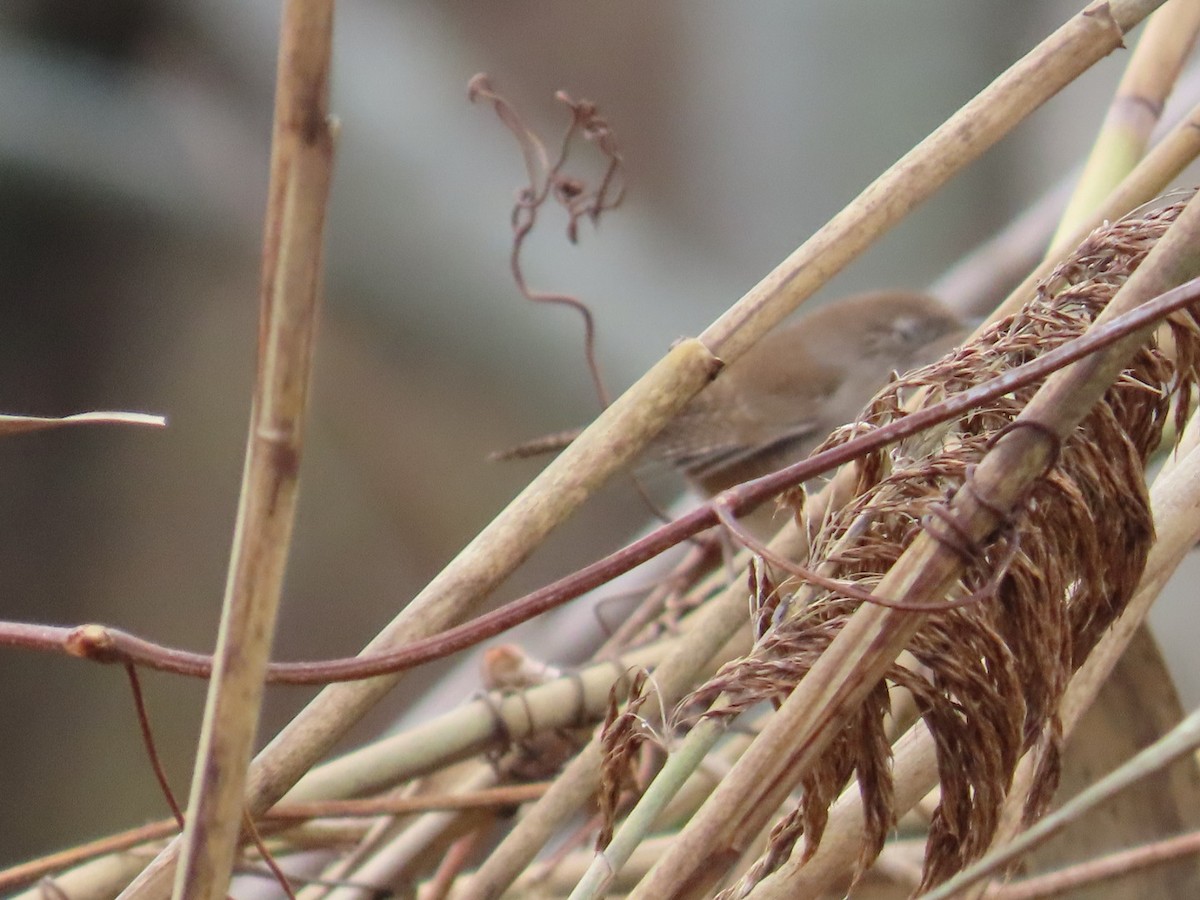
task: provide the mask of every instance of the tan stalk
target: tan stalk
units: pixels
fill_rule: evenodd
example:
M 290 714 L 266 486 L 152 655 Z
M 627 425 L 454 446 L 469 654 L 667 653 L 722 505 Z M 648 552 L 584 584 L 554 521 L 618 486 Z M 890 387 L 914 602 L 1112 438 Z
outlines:
M 600 779 L 601 748 L 598 737 L 594 739 L 569 763 L 544 796 L 526 812 L 474 875 L 453 893 L 454 900 L 475 900 L 497 897 L 527 868 L 537 854 L 563 825 L 593 798 Z M 686 632 L 654 671 L 650 685 L 666 708 L 677 702 L 693 688 L 697 678 L 747 621 L 746 592 L 741 580 L 736 578 L 729 588 L 703 605 L 696 613 Z M 776 547 L 786 547 L 799 538 L 795 529 L 788 529 L 777 538 Z M 650 700 L 645 709 L 657 708 L 660 700 Z
M 700 896 L 736 861 L 746 836 L 757 834 L 788 793 L 921 626 L 925 616 L 868 606 L 858 609 L 755 742 L 631 897 L 639 899 Z M 1037 426 L 1009 431 L 982 460 L 974 476 L 977 492 L 959 491 L 949 507 L 969 540 L 982 540 L 1002 523 L 994 510 L 1010 510 L 1050 462 L 1053 445 L 1069 433 L 1116 378 L 1148 330 L 1144 328 L 1108 348 L 1050 377 L 1017 420 Z M 1184 211 L 1096 321 L 1099 325 L 1176 285 L 1200 269 L 1200 204 L 1191 204 Z M 923 603 L 943 595 L 962 573 L 962 559 L 923 531 L 880 583 L 877 594 L 890 599 Z M 977 501 L 977 495 L 989 498 L 986 508 Z
M 303 432 L 320 290 L 324 224 L 332 168 L 333 136 L 327 114 L 332 22 L 332 0 L 293 0 L 284 6 L 269 192 L 264 241 L 258 367 L 244 475 L 219 634 L 190 797 L 175 888 L 176 898 L 218 900 L 226 895 L 242 824 L 247 767 L 258 723 L 264 681 L 294 521 Z
M 1178 725 L 1118 768 L 1100 779 L 1014 839 L 1010 843 L 990 851 L 982 858 L 923 896 L 931 900 L 943 900 L 960 895 L 964 888 L 1001 869 L 1076 822 L 1105 802 L 1145 777 L 1159 771 L 1200 748 L 1200 709 L 1191 713 Z
M 628 653 L 619 660 L 588 666 L 579 672 L 515 693 L 475 701 L 400 733 L 382 739 L 312 770 L 283 798 L 285 803 L 360 796 L 384 789 L 480 752 L 496 744 L 502 736 L 515 742 L 536 733 L 603 719 L 611 687 L 622 682 L 631 667 L 655 665 L 666 648 L 661 644 Z
M 879 177 L 701 335 L 701 340 L 721 358 L 734 359 L 889 229 L 995 143 L 1015 125 L 1090 66 L 1119 46 L 1125 33 L 1162 4 L 1159 0 L 1095 3 L 1065 23 L 1012 66 Z
M 538 879 L 535 872 L 529 877 L 524 877 L 513 886 L 510 896 L 566 897 L 573 885 L 580 881 L 593 861 L 593 853 L 573 853 L 556 866 L 546 878 Z M 671 836 L 657 836 L 643 841 L 633 852 L 627 864 L 611 883 L 610 890 L 614 896 L 624 894 L 635 886 L 640 874 L 649 870 L 669 845 Z
M 754 733 L 761 724 L 760 719 L 743 732 L 730 733 L 727 740 L 717 747 L 664 808 L 654 824 L 653 831 L 658 836 L 645 838 L 635 847 L 615 878 L 608 886 L 610 890 L 629 890 L 647 873 L 672 838 L 668 833 L 677 830 L 705 801 L 715 785 L 729 770 L 751 741 Z M 543 864 L 530 867 L 511 888 L 518 895 L 537 886 L 544 890 L 565 895 L 580 881 L 594 861 L 595 853 L 593 847 L 585 846 L 558 859 L 552 859 Z M 655 848 L 653 854 L 645 853 L 647 847 Z
M 1079 181 L 1050 244 L 1058 245 L 1094 218 L 1093 212 L 1141 159 L 1167 99 L 1194 44 L 1200 24 L 1200 3 L 1169 3 L 1149 18 L 1122 77 Z
M 1056 267 L 1068 253 L 1081 243 L 1091 231 L 1105 222 L 1116 220 L 1160 195 L 1183 170 L 1200 155 L 1200 106 L 1196 106 L 1165 135 L 1122 181 L 1093 213 L 1081 223 L 1075 231 L 1054 242 L 1044 258 L 1008 296 L 988 318 L 988 323 L 1017 311 L 1032 295 L 1036 285 Z
M 421 817 L 419 827 L 404 829 L 382 844 L 349 875 L 354 881 L 366 884 L 391 884 L 402 878 L 405 871 L 420 854 L 427 852 L 431 845 L 448 843 L 446 836 L 464 827 L 464 815 L 448 811 L 429 814 Z M 471 770 L 469 774 L 457 776 L 465 790 L 478 790 L 496 784 L 497 772 L 493 769 L 484 767 Z M 361 900 L 362 891 L 351 888 L 340 888 L 321 894 L 329 900 Z M 308 900 L 315 900 L 317 891 L 312 891 Z M 476 824 L 479 814 L 475 813 Z
M 124 424 L 163 427 L 167 424 L 165 418 L 159 415 L 125 412 L 111 412 L 96 411 L 60 417 L 49 417 L 14 415 L 0 415 L 0 437 L 34 431 L 87 424 Z
M 53 884 L 72 900 L 110 900 L 141 871 L 161 844 L 151 845 L 152 854 L 139 853 L 135 850 L 109 854 L 82 864 L 64 873 L 53 875 Z M 46 900 L 47 894 L 39 884 L 15 896 L 12 900 Z
M 1169 183 L 1198 154 L 1195 146 L 1200 140 L 1196 133 L 1200 123 L 1200 109 L 1192 109 L 1187 115 L 1157 129 L 1162 132 L 1151 152 L 1159 158 L 1146 169 L 1146 159 L 1138 160 L 1139 175 L 1121 177 L 1130 198 L 1121 202 L 1109 197 L 1102 210 L 1096 210 L 1070 234 L 1052 241 L 1056 226 L 1071 195 L 1071 186 L 1079 181 L 1082 166 L 1061 179 L 999 232 L 962 258 L 929 285 L 928 291 L 968 317 L 991 315 L 996 306 L 995 298 L 1005 286 L 1024 278 L 1020 287 L 1012 291 L 1000 314 L 1014 313 L 1030 294 L 1034 285 L 1096 226 L 1125 214 L 1132 208 L 1162 193 Z M 1194 96 L 1200 88 L 1200 65 L 1193 64 L 1182 75 L 1173 93 L 1185 98 Z M 1144 186 L 1133 190 L 1140 179 Z M 1109 185 L 1115 192 L 1119 185 Z
M 1185 834 L 1113 853 L 1036 877 L 1032 877 L 998 888 L 988 889 L 987 900 L 1038 900 L 1042 898 L 1066 896 L 1080 888 L 1104 882 L 1108 889 L 1112 880 L 1135 876 L 1142 871 L 1200 853 L 1200 831 Z

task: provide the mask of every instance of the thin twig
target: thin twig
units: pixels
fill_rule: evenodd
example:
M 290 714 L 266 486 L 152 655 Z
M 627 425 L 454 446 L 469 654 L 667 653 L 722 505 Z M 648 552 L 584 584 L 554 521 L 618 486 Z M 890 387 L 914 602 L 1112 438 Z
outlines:
M 107 412 L 97 411 L 58 417 L 47 417 L 12 415 L 0 415 L 0 436 L 70 426 L 92 424 L 124 424 L 157 427 L 166 427 L 166 420 L 163 416 L 139 413 L 123 412 Z
M 586 217 L 596 226 L 604 213 L 619 206 L 623 198 L 623 189 L 615 187 L 622 160 L 614 135 L 594 104 L 585 100 L 576 102 L 561 90 L 555 97 L 571 111 L 571 118 L 561 140 L 558 157 L 551 163 L 544 144 L 505 97 L 497 92 L 486 74 L 480 72 L 469 81 L 468 94 L 470 101 L 482 99 L 490 102 L 498 117 L 518 141 L 525 164 L 528 184 L 519 190 L 511 215 L 513 241 L 510 253 L 510 268 L 513 279 L 520 293 L 531 302 L 563 305 L 575 310 L 582 318 L 585 330 L 584 346 L 587 365 L 602 409 L 611 402 L 595 353 L 595 318 L 589 306 L 574 295 L 536 290 L 529 286 L 522 263 L 522 253 L 528 238 L 536 225 L 540 208 L 552 197 L 568 212 L 567 237 L 574 244 L 578 239 L 578 221 Z M 591 191 L 583 180 L 562 174 L 571 146 L 577 134 L 595 145 L 607 161 L 606 170 L 597 188 Z
M 380 815 L 402 815 L 420 812 L 515 807 L 543 796 L 548 786 L 546 782 L 477 789 L 463 793 L 445 794 L 432 794 L 409 797 L 386 797 L 351 800 L 334 800 L 311 802 L 288 802 L 273 808 L 265 814 L 265 818 L 274 821 L 303 820 L 315 818 L 354 817 L 368 817 Z
M 1200 279 L 1195 279 L 1165 293 L 1018 367 L 971 388 L 778 471 L 727 490 L 712 501 L 566 577 L 469 622 L 388 652 L 317 662 L 270 663 L 265 680 L 280 684 L 318 684 L 357 680 L 406 670 L 474 645 L 579 596 L 720 522 L 718 507 L 736 515 L 745 513 L 785 490 L 864 455 L 956 417 L 992 399 L 1042 379 L 1129 336 L 1200 300 Z M 73 628 L 5 622 L 0 623 L 0 645 L 67 654 L 103 663 L 130 663 L 192 677 L 208 677 L 212 670 L 212 657 L 155 644 L 117 629 L 92 624 Z
M 1038 876 L 1027 878 L 986 892 L 986 900 L 1041 900 L 1048 897 L 1060 896 L 1076 889 L 1134 874 L 1141 870 L 1171 862 L 1200 852 L 1200 832 L 1195 831 L 1103 856 Z
M 887 599 L 849 582 L 828 577 L 813 569 L 794 562 L 773 551 L 749 532 L 725 506 L 715 502 L 716 515 L 721 523 L 737 541 L 767 562 L 804 581 L 836 594 L 889 609 L 926 613 L 943 612 L 979 603 L 993 594 L 1003 577 L 1018 548 L 1015 540 L 1010 542 L 1000 563 L 996 565 L 987 583 L 982 588 L 962 597 L 926 603 L 911 603 Z
M 181 830 L 184 825 L 184 815 L 174 795 L 156 746 L 136 668 L 132 663 L 127 663 L 124 667 L 129 681 L 142 739 L 154 774 L 163 795 L 178 826 Z
M 269 871 L 281 888 L 288 900 L 296 900 L 296 895 L 286 875 L 282 870 L 268 849 L 253 820 L 247 812 L 243 817 L 243 828 L 247 837 L 258 851 L 261 858 Z
M 925 895 L 926 900 L 948 900 L 979 880 L 997 871 L 1059 832 L 1111 797 L 1200 747 L 1200 710 L 1189 715 L 1173 729 L 1117 769 L 1098 781 L 1004 846 L 991 851 L 986 856 Z

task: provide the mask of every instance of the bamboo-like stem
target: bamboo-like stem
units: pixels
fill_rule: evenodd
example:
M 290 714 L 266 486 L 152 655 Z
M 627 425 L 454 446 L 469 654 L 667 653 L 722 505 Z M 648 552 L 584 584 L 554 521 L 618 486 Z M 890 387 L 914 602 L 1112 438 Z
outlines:
M 1072 678 L 1059 707 L 1064 734 L 1069 736 L 1096 695 L 1102 683 L 1142 623 L 1166 581 L 1200 537 L 1200 520 L 1194 513 L 1200 505 L 1200 451 L 1184 445 L 1178 463 L 1160 474 L 1150 492 L 1157 539 L 1152 547 L 1139 586 L 1117 622 L 1105 634 Z M 784 900 L 793 896 L 818 896 L 849 876 L 858 857 L 858 839 L 863 827 L 861 797 L 855 785 L 850 787 L 834 805 L 820 849 L 806 862 L 795 856 L 753 889 L 746 900 Z M 938 783 L 935 747 L 923 723 L 919 723 L 897 743 L 894 762 L 895 808 L 901 816 Z M 1029 756 L 1019 765 L 994 844 L 1008 839 L 1019 830 L 1024 796 L 1035 772 Z M 1185 443 L 1200 437 L 1200 420 L 1194 416 Z
M 72 900 L 112 900 L 130 880 L 143 869 L 150 857 L 133 851 L 107 854 L 54 877 L 54 885 Z M 13 900 L 46 900 L 46 893 L 40 884 L 15 896 Z
M 533 734 L 603 719 L 611 687 L 622 682 L 631 667 L 654 665 L 665 648 L 661 645 L 627 654 L 619 660 L 589 666 L 579 672 L 512 694 L 471 702 L 426 723 L 386 738 L 311 770 L 286 796 L 283 802 L 290 803 L 358 796 L 378 791 L 478 753 L 495 744 L 499 734 L 517 742 Z
M 106 892 L 111 896 L 141 868 L 137 857 L 128 851 L 141 846 L 151 846 L 177 834 L 179 826 L 173 817 L 137 827 L 11 867 L 0 873 L 0 890 L 7 896 L 18 896 L 23 900 L 40 900 L 42 895 L 37 889 L 18 895 L 8 894 L 16 888 L 52 875 L 69 897 L 82 896 L 85 889 L 105 893 L 104 887 L 90 882 L 93 878 L 102 883 L 112 877 L 114 886 Z
M 1113 220 L 1158 194 L 1198 154 L 1193 145 L 1199 143 L 1200 109 L 1193 108 L 1185 117 L 1175 116 L 1167 128 L 1160 120 L 1160 133 L 1150 154 L 1159 157 L 1146 169 L 1147 158 L 1139 159 L 1137 167 L 1141 172 L 1131 180 L 1128 173 L 1120 179 L 1123 184 L 1109 184 L 1113 191 L 1128 191 L 1129 199 L 1123 201 L 1110 196 L 1102 209 L 1093 209 L 1074 231 L 1051 240 L 1082 171 L 1082 165 L 1058 181 L 1004 229 L 967 254 L 930 284 L 927 291 L 970 319 L 991 314 L 1006 285 L 1020 282 L 1020 287 L 1012 291 L 1002 313 L 1014 312 L 1030 295 L 1038 280 L 1059 262 L 1064 253 L 1077 246 L 1084 236 L 1105 219 Z M 1191 65 L 1182 75 L 1173 93 L 1186 99 L 1200 90 L 1200 65 Z M 1140 178 L 1144 186 L 1133 189 Z
M 1161 194 L 1175 177 L 1200 154 L 1200 106 L 1196 106 L 1167 133 L 1077 229 L 1054 243 L 1044 258 L 1008 296 L 989 318 L 989 322 L 1015 312 L 1029 300 L 1037 284 L 1051 272 L 1069 252 L 1081 243 L 1091 231 L 1106 221 L 1114 221 Z
M 924 616 L 865 606 L 857 610 L 725 780 L 631 897 L 638 898 L 692 897 L 704 892 L 736 860 L 745 836 L 758 833 L 780 803 L 919 628 Z M 1116 378 L 1149 329 L 1142 329 L 1049 378 L 1016 421 L 1036 425 L 1007 432 L 981 461 L 974 475 L 975 491 L 958 491 L 949 508 L 970 540 L 982 540 L 1002 523 L 996 511 L 1009 510 L 1050 461 L 1055 443 L 1064 439 Z M 1171 288 L 1200 269 L 1200 204 L 1189 204 L 1095 322 L 1098 326 Z M 879 584 L 878 595 L 911 603 L 925 603 L 943 595 L 961 574 L 962 560 L 927 532 L 922 532 Z
M 422 817 L 417 827 L 407 829 L 388 840 L 355 868 L 351 877 L 356 881 L 367 884 L 390 884 L 395 882 L 418 855 L 426 851 L 430 845 L 440 841 L 445 844 L 447 834 L 458 834 L 464 823 L 463 814 L 448 811 L 429 814 Z M 498 775 L 494 768 L 480 767 L 463 776 L 459 776 L 467 790 L 475 791 L 492 787 Z M 362 900 L 361 889 L 343 887 L 325 894 L 326 900 Z
M 702 805 L 718 780 L 724 775 L 753 739 L 758 725 L 753 724 L 745 731 L 729 731 L 725 740 L 709 755 L 664 808 L 653 828 L 654 835 L 641 840 L 607 885 L 608 892 L 628 891 L 646 874 L 673 837 L 673 833 Z M 595 862 L 595 851 L 590 847 L 583 846 L 566 854 L 531 867 L 516 881 L 511 890 L 514 896 L 522 896 L 521 892 L 531 890 L 536 886 L 545 892 L 567 896 Z
M 1125 177 L 1142 157 L 1168 97 L 1194 44 L 1200 24 L 1200 3 L 1172 3 L 1155 12 L 1148 20 L 1116 91 L 1078 183 L 1051 243 L 1055 246 L 1093 219 L 1093 211 Z
M 261 700 L 294 520 L 305 415 L 320 292 L 324 226 L 332 169 L 333 135 L 328 116 L 333 0 L 292 0 L 285 5 L 281 31 L 269 194 L 264 238 L 258 368 L 243 481 L 218 640 L 177 871 L 174 896 L 188 900 L 218 900 L 226 895 L 241 830 L 246 773 L 259 718 Z
M 663 810 L 725 733 L 729 723 L 726 718 L 704 718 L 690 731 L 682 745 L 673 751 L 665 764 L 607 847 L 594 856 L 592 863 L 570 895 L 568 900 L 592 900 L 606 895 L 611 882 L 649 832 Z
M 928 900 L 947 900 L 984 877 L 995 872 L 1059 832 L 1097 806 L 1143 778 L 1160 770 L 1200 747 L 1200 709 L 1188 715 L 1180 724 L 1118 768 L 1101 779 L 1007 844 L 990 852 L 981 859 L 922 897 Z
M 542 877 L 535 871 L 523 876 L 513 887 L 509 896 L 566 897 L 573 886 L 582 879 L 593 861 L 592 853 L 575 852 L 555 864 L 553 870 Z M 613 896 L 621 896 L 635 885 L 640 873 L 647 872 L 669 844 L 670 836 L 664 835 L 646 839 L 635 849 L 628 863 L 615 877 L 609 888 Z
M 598 785 L 602 755 L 599 738 L 594 739 L 572 760 L 543 797 L 525 814 L 470 880 L 453 895 L 456 900 L 475 900 L 498 897 L 529 864 L 558 828 L 591 799 Z M 655 670 L 650 685 L 660 700 L 647 703 L 647 709 L 675 704 L 694 686 L 697 676 L 746 622 L 745 591 L 735 583 L 698 610 L 684 635 Z M 784 533 L 779 540 L 791 541 L 795 536 Z
M 1200 832 L 1192 832 L 1113 853 L 1036 877 L 1032 877 L 995 889 L 989 889 L 986 894 L 987 900 L 1038 900 L 1042 898 L 1062 896 L 1083 887 L 1124 877 L 1134 876 L 1140 871 L 1200 853 Z
M 56 428 L 92 424 L 114 424 L 165 427 L 167 421 L 163 416 L 144 413 L 93 411 L 60 417 L 50 417 L 0 414 L 0 436 L 5 436 Z
M 1159 0 L 1095 3 L 1073 17 L 1012 66 L 879 177 L 703 333 L 700 339 L 724 360 L 734 359 L 889 229 L 994 144 L 1026 116 L 1090 66 L 1121 45 L 1123 34 L 1163 3 Z

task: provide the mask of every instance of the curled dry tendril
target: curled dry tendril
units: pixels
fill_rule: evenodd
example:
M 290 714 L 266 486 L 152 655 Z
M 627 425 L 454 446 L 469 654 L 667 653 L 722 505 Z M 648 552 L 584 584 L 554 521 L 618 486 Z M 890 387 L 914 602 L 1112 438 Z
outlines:
M 571 243 L 577 243 L 579 220 L 586 218 L 597 226 L 604 213 L 619 206 L 624 197 L 624 187 L 620 177 L 622 156 L 611 128 L 592 101 L 572 99 L 564 90 L 554 96 L 568 108 L 571 117 L 561 139 L 556 157 L 552 160 L 543 141 L 525 122 L 506 98 L 496 91 L 488 75 L 481 73 L 470 79 L 467 97 L 473 102 L 483 100 L 491 103 L 498 117 L 517 141 L 526 168 L 527 184 L 518 190 L 511 215 L 513 242 L 510 257 L 511 273 L 520 293 L 530 301 L 563 305 L 576 310 L 584 320 L 586 361 L 601 406 L 609 405 L 610 396 L 603 382 L 595 354 L 595 322 L 590 306 L 571 294 L 536 290 L 530 287 L 524 273 L 521 256 L 527 238 L 537 223 L 538 214 L 548 200 L 553 199 L 568 213 L 566 233 Z M 596 147 L 606 162 L 606 169 L 594 189 L 584 179 L 564 173 L 564 166 L 577 136 Z

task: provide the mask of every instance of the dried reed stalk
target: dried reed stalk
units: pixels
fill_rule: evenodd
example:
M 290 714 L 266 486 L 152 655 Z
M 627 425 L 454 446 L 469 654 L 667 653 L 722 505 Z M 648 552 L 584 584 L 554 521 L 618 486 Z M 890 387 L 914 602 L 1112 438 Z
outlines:
M 146 894 L 151 883 L 164 889 L 176 849 L 181 853 L 174 896 L 182 898 L 220 898 L 226 895 L 243 822 L 246 772 L 255 736 L 298 495 L 298 479 L 321 282 L 324 223 L 332 171 L 333 137 L 328 112 L 333 0 L 293 0 L 285 5 L 281 34 L 269 194 L 264 238 L 258 369 L 244 474 L 216 652 L 183 836 L 126 891 L 130 895 Z
M 1143 156 L 1165 104 L 1194 45 L 1200 25 L 1200 8 L 1193 4 L 1168 4 L 1150 17 L 1129 60 L 1083 171 L 1050 245 L 1076 246 L 1079 240 L 1068 240 L 1090 221 L 1114 187 L 1121 182 Z
M 1082 223 L 1078 229 L 1053 244 L 1040 265 L 1035 267 L 996 309 L 989 318 L 989 323 L 1017 311 L 1035 289 L 1037 284 L 1096 228 L 1108 221 L 1115 221 L 1161 193 L 1200 153 L 1200 106 L 1192 109 L 1186 117 L 1174 126 L 1120 182 L 1100 205 Z
M 139 425 L 155 427 L 164 427 L 167 421 L 162 416 L 142 413 L 94 411 L 60 417 L 50 417 L 15 415 L 0 415 L 0 436 L 4 436 L 42 430 L 89 424 L 106 424 Z

